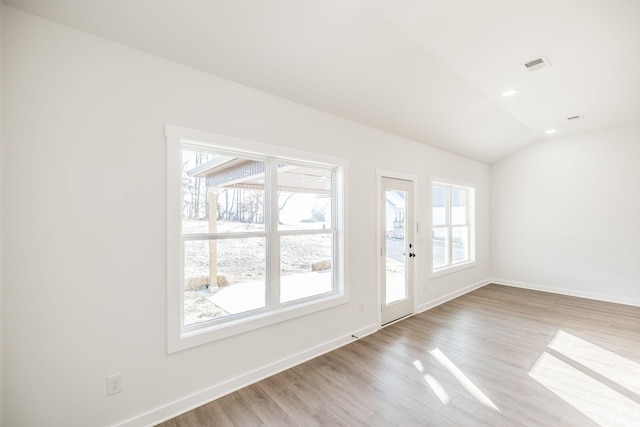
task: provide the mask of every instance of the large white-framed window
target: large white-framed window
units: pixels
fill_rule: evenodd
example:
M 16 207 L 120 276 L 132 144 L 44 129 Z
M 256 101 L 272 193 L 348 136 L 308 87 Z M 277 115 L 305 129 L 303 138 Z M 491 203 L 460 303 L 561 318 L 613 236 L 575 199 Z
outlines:
M 347 162 L 340 158 L 173 126 L 167 126 L 167 232 L 168 352 L 174 352 L 269 325 L 347 302 L 348 294 L 345 279 L 344 184 Z
M 475 191 L 474 187 L 451 182 L 447 180 L 434 178 L 431 182 L 432 238 L 432 277 L 452 272 L 475 265 Z

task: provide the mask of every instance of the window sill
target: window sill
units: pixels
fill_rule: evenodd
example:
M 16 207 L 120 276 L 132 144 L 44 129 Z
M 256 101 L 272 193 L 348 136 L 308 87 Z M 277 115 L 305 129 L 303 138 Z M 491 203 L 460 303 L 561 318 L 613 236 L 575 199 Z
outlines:
M 170 334 L 168 342 L 168 350 L 169 354 L 230 337 L 236 335 L 268 326 L 347 303 L 350 299 L 345 295 L 333 294 L 323 298 L 310 300 L 307 304 L 298 304 L 276 310 L 266 311 L 250 316 L 240 318 L 222 323 L 212 324 L 203 324 L 185 328 Z
M 431 278 L 435 278 L 443 276 L 463 270 L 475 267 L 477 265 L 476 261 L 468 261 L 468 262 L 457 264 L 436 270 L 431 273 Z

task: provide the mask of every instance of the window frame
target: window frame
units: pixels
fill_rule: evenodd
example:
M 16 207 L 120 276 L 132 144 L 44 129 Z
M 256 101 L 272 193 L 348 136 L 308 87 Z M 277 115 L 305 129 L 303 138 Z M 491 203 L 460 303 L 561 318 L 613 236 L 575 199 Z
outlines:
M 431 249 L 432 253 L 431 260 L 431 277 L 434 278 L 476 266 L 475 251 L 475 194 L 476 188 L 472 185 L 444 178 L 432 177 L 430 185 L 430 207 Z M 460 227 L 468 227 L 468 259 L 457 262 L 452 262 L 453 247 L 452 234 L 453 229 Z M 453 188 L 466 191 L 466 220 L 464 224 L 452 224 L 451 193 Z M 433 260 L 433 253 L 434 249 L 433 240 L 434 231 L 438 229 L 442 229 L 446 230 L 446 264 L 435 268 Z M 441 225 L 434 225 L 433 216 L 433 192 L 435 186 L 445 187 L 445 224 Z
M 346 266 L 346 235 L 344 226 L 346 218 L 345 180 L 348 163 L 345 159 L 296 149 L 175 126 L 165 125 L 167 148 L 167 304 L 168 354 L 222 339 L 340 305 L 349 302 Z M 186 239 L 182 233 L 181 180 L 181 154 L 183 148 L 200 149 L 265 161 L 271 183 L 276 183 L 272 175 L 277 172 L 277 163 L 282 162 L 332 168 L 332 224 L 328 230 L 279 230 L 274 221 L 278 204 L 269 201 L 277 200 L 277 185 L 265 185 L 265 230 L 255 232 L 190 234 Z M 266 276 L 266 307 L 235 315 L 186 326 L 184 322 L 184 241 L 245 237 L 266 237 Z M 331 234 L 333 239 L 333 288 L 331 292 L 280 303 L 280 256 L 273 256 L 279 249 L 281 236 Z

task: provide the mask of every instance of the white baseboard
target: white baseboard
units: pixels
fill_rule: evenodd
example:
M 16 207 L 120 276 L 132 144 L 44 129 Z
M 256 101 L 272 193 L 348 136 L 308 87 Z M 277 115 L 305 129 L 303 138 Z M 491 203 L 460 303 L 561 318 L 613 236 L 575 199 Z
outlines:
M 336 349 L 354 341 L 353 335 L 362 338 L 378 331 L 381 327 L 376 324 L 372 324 L 349 335 L 331 340 L 306 350 L 224 382 L 184 397 L 116 424 L 117 427 L 141 427 L 152 426 L 182 414 L 261 380 Z M 432 308 L 493 282 L 487 279 L 476 283 L 416 307 L 416 314 Z
M 419 305 L 416 309 L 416 314 L 420 313 L 438 306 L 458 297 L 492 283 L 491 279 L 486 279 L 461 289 L 438 298 Z
M 224 382 L 166 404 L 147 412 L 126 420 L 115 425 L 123 427 L 133 427 L 152 426 L 177 416 L 235 391 L 290 368 L 350 343 L 354 341 L 353 335 L 361 338 L 375 332 L 379 329 L 378 325 L 373 324 L 354 332 L 350 335 L 337 338 L 326 342 L 306 350 Z
M 614 303 L 640 307 L 640 300 L 636 299 L 620 297 L 597 293 L 587 292 L 571 289 L 535 284 L 503 279 L 494 278 L 489 282 L 494 284 L 513 287 L 546 292 L 595 300 Z

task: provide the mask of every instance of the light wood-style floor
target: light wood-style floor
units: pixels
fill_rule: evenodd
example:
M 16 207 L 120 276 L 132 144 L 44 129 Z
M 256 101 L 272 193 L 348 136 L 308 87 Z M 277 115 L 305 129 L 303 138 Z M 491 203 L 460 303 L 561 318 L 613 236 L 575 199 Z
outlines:
M 640 308 L 495 285 L 489 285 L 428 311 L 404 320 L 334 351 L 271 377 L 161 424 L 165 427 L 186 426 L 312 426 L 316 425 L 377 426 L 584 426 L 607 425 L 640 426 Z

